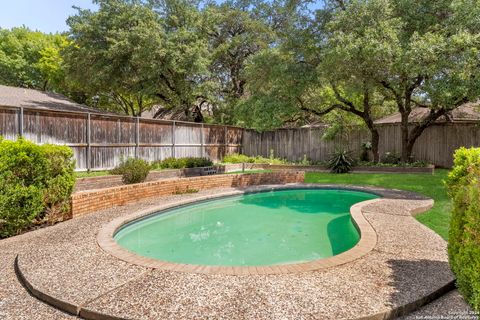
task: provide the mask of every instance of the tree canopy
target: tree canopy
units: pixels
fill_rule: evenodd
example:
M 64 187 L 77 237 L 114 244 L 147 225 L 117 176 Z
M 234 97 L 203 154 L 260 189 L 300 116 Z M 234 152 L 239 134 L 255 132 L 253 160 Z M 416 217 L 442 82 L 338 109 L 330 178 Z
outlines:
M 156 118 L 172 114 L 183 120 L 241 125 L 263 130 L 322 122 L 331 125 L 332 130 L 353 125 L 362 125 L 370 131 L 373 155 L 378 160 L 378 135 L 375 119 L 396 111 L 402 115 L 402 160 L 409 161 L 414 143 L 424 130 L 438 119 L 467 101 L 476 101 L 480 96 L 479 66 L 480 38 L 480 3 L 476 0 L 328 0 L 318 9 L 312 10 L 307 0 L 231 0 L 221 3 L 198 0 L 95 0 L 99 9 L 94 11 L 80 9 L 68 19 L 69 31 L 64 34 L 44 34 L 23 28 L 0 30 L 0 83 L 60 92 L 92 106 L 137 116 L 153 108 Z M 411 123 L 409 116 L 417 106 L 430 109 L 428 116 L 419 123 Z
M 39 32 L 34 32 L 25 27 L 9 29 L 0 29 L 0 83 L 7 85 L 24 87 L 45 90 L 61 90 L 64 81 L 63 64 L 63 59 L 60 53 L 69 43 L 67 39 L 64 35 L 56 34 L 46 34 Z

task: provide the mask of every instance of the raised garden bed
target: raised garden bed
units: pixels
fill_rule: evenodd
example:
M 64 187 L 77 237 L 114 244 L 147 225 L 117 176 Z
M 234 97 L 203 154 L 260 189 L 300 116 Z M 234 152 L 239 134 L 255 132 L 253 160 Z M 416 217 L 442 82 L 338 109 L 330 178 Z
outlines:
M 186 168 L 184 169 L 167 169 L 159 171 L 151 171 L 146 180 L 147 182 L 165 179 L 174 178 L 191 177 L 208 175 L 232 172 L 236 172 L 244 170 L 254 170 L 254 164 L 229 164 L 227 165 L 219 165 L 211 167 Z M 75 187 L 75 192 L 96 189 L 100 189 L 124 185 L 122 181 L 121 175 L 107 175 L 105 176 L 78 178 Z
M 433 174 L 435 168 L 432 164 L 424 167 L 420 167 L 384 166 L 354 166 L 352 172 L 380 173 L 426 173 Z M 309 172 L 329 172 L 330 170 L 326 166 L 316 165 L 309 166 L 301 165 L 279 165 L 257 164 L 253 164 L 252 169 L 277 170 L 299 170 Z
M 326 166 L 312 165 L 314 166 L 296 165 L 279 165 L 261 164 L 246 163 L 242 164 L 229 164 L 206 167 L 178 169 L 167 169 L 159 171 L 154 171 L 150 172 L 146 180 L 146 182 L 172 178 L 192 177 L 233 172 L 237 172 L 257 170 L 276 171 L 280 170 L 314 172 L 327 172 L 331 171 Z M 120 175 L 109 175 L 105 176 L 78 178 L 75 187 L 75 192 L 89 190 L 106 188 L 124 185 Z M 423 167 L 406 167 L 394 166 L 390 167 L 384 166 L 358 166 L 354 167 L 352 172 L 379 173 L 424 173 L 433 174 L 434 170 L 434 165 Z

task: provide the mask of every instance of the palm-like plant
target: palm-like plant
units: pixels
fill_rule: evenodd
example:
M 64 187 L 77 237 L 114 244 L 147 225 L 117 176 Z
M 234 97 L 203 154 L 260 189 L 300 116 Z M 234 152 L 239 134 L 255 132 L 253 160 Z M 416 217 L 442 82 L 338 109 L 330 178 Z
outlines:
M 351 171 L 354 164 L 354 160 L 351 156 L 351 151 L 345 150 L 338 150 L 334 153 L 333 153 L 328 163 L 328 167 L 331 171 L 333 173 L 347 173 Z

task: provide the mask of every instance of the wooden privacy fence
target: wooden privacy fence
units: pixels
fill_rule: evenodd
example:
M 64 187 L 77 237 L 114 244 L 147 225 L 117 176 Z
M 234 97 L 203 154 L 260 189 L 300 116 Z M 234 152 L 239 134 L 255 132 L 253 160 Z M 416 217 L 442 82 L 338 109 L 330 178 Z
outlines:
M 337 137 L 331 141 L 327 141 L 322 138 L 327 127 L 315 127 L 309 128 L 282 129 L 260 133 L 249 129 L 244 132 L 243 147 L 244 154 L 252 156 L 260 155 L 266 157 L 270 157 L 272 152 L 274 157 L 285 159 L 292 161 L 300 161 L 306 158 L 315 161 L 326 161 L 336 148 L 343 146 L 348 149 L 358 151 L 359 147 L 363 142 L 368 141 L 368 132 L 363 130 L 356 130 L 349 134 L 349 139 L 344 139 Z
M 327 161 L 336 148 L 343 147 L 354 152 L 355 156 L 359 157 L 362 143 L 370 141 L 370 133 L 363 129 L 354 129 L 346 139 L 337 138 L 332 141 L 325 141 L 322 137 L 327 127 L 314 127 L 312 128 L 282 129 L 274 131 L 260 133 L 250 130 L 245 130 L 243 142 L 243 153 L 252 156 L 260 155 L 267 157 L 273 152 L 274 156 L 292 161 L 300 161 L 305 157 L 313 161 Z M 436 124 L 426 129 L 414 146 L 413 155 L 415 160 L 426 161 L 441 167 L 451 167 L 453 163 L 453 152 L 460 147 L 480 147 L 480 123 L 469 123 L 454 123 Z M 378 127 L 380 138 L 379 150 L 381 158 L 386 152 L 401 153 L 401 135 L 400 126 L 396 124 L 382 125 Z
M 69 146 L 73 149 L 76 161 L 77 170 L 94 170 L 109 169 L 118 165 L 122 158 L 137 157 L 150 161 L 161 160 L 168 157 L 207 157 L 215 161 L 222 159 L 225 154 L 241 152 L 243 129 L 235 127 L 201 124 L 185 122 L 138 118 L 123 116 L 29 108 L 0 107 L 0 136 L 13 141 L 20 136 L 39 144 L 49 143 Z
M 273 156 L 293 161 L 299 161 L 305 158 L 315 161 L 326 161 L 336 148 L 342 146 L 354 151 L 357 157 L 361 151 L 361 144 L 370 140 L 369 132 L 361 128 L 351 130 L 347 139 L 337 138 L 332 141 L 326 141 L 322 138 L 326 127 L 283 129 L 261 133 L 236 127 L 128 117 L 123 116 L 29 108 L 0 107 L 0 136 L 14 141 L 19 135 L 39 144 L 50 143 L 70 146 L 74 151 L 78 170 L 98 170 L 114 168 L 122 158 L 137 157 L 150 161 L 161 160 L 168 157 L 207 157 L 214 161 L 223 159 L 224 155 L 237 152 L 252 156 L 261 155 L 267 157 L 273 152 Z M 426 129 L 415 145 L 413 153 L 415 159 L 429 162 L 438 166 L 451 167 L 453 152 L 460 147 L 480 146 L 480 124 L 471 123 L 456 123 L 436 124 Z M 401 154 L 401 134 L 399 125 L 379 125 L 380 141 L 380 155 L 390 152 Z

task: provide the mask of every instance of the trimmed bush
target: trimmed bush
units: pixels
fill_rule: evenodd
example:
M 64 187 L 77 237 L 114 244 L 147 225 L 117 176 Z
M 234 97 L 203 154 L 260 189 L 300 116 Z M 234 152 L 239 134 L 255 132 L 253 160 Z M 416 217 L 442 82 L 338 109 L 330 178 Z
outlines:
M 175 158 L 170 157 L 160 161 L 155 162 L 151 165 L 155 168 L 160 169 L 178 169 L 189 168 L 204 167 L 208 167 L 213 165 L 213 163 L 210 159 L 206 158 L 197 157 Z
M 185 162 L 185 167 L 188 168 L 207 167 L 213 166 L 213 162 L 210 159 L 206 158 L 201 158 L 189 157 L 187 158 L 183 158 Z
M 454 168 L 449 174 L 447 182 L 448 190 L 449 194 L 453 200 L 453 210 L 449 236 L 448 254 L 451 267 L 457 278 L 457 285 L 460 291 L 475 311 L 480 312 L 480 148 L 474 148 L 470 149 L 462 148 L 455 152 Z
M 39 188 L 34 185 L 24 186 L 22 184 L 11 181 L 7 182 L 3 181 L 0 184 L 0 239 L 18 234 L 22 230 L 34 222 L 36 218 L 40 216 L 44 211 L 43 198 L 44 192 Z
M 111 173 L 117 174 L 121 174 L 123 183 L 128 184 L 139 183 L 144 182 L 148 175 L 151 169 L 151 167 L 149 163 L 142 159 L 130 158 L 126 160 L 121 162 L 115 169 L 111 170 Z
M 30 225 L 36 223 L 54 223 L 65 219 L 69 213 L 69 199 L 75 183 L 73 152 L 70 148 L 64 146 L 44 145 L 38 145 L 23 139 L 15 141 L 0 140 L 0 237 L 7 237 L 17 234 Z

